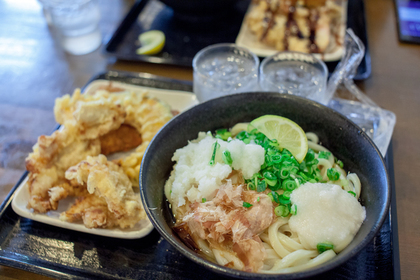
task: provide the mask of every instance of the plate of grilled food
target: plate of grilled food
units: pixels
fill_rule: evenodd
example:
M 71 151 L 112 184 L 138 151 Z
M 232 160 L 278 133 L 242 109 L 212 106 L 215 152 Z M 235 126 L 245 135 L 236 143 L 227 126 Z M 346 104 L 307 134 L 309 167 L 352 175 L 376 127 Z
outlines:
M 340 59 L 344 50 L 343 45 L 345 32 L 347 24 L 347 0 L 291 0 L 289 1 L 277 0 L 268 1 L 264 0 L 254 0 L 250 5 L 244 19 L 239 33 L 236 40 L 236 44 L 249 49 L 259 56 L 264 57 L 272 55 L 280 51 L 296 51 L 306 53 L 312 53 L 319 58 L 325 61 L 336 61 Z
M 105 236 L 126 239 L 140 238 L 150 233 L 153 227 L 146 215 L 140 199 L 138 184 L 138 173 L 143 155 L 153 137 L 164 124 L 181 112 L 197 104 L 196 96 L 188 92 L 145 87 L 106 80 L 94 80 L 83 91 L 76 89 L 72 95 L 68 94 L 56 99 L 54 110 L 56 121 L 60 124 L 59 128 L 50 135 L 41 135 L 25 162 L 28 175 L 18 188 L 12 202 L 12 208 L 18 215 L 43 223 L 72 230 Z

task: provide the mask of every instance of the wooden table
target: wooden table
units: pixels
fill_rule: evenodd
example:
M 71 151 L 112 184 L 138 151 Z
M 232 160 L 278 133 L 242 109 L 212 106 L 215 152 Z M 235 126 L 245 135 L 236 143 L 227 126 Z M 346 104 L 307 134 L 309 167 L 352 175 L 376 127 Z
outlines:
M 0 201 L 3 201 L 24 170 L 24 160 L 39 135 L 50 133 L 55 124 L 53 113 L 54 99 L 67 93 L 71 93 L 75 87 L 81 87 L 96 73 L 107 70 L 120 70 L 151 73 L 178 79 L 192 80 L 192 69 L 141 63 L 121 62 L 111 58 L 104 57 L 99 50 L 84 56 L 74 56 L 66 54 L 57 43 L 44 19 L 40 5 L 36 0 L 2 0 L 0 4 Z M 398 41 L 394 6 L 392 0 L 365 0 L 368 36 L 372 61 L 372 77 L 357 84 L 365 93 L 382 107 L 392 111 L 397 115 L 397 122 L 394 132 L 393 140 L 398 226 L 401 268 L 402 279 L 417 279 L 420 274 L 420 223 L 419 219 L 420 207 L 420 189 L 417 184 L 420 180 L 420 100 L 420 46 L 403 44 Z M 133 1 L 100 0 L 102 16 L 101 28 L 105 38 L 110 36 L 133 3 Z M 0 265 L 0 279 L 50 279 L 46 277 Z

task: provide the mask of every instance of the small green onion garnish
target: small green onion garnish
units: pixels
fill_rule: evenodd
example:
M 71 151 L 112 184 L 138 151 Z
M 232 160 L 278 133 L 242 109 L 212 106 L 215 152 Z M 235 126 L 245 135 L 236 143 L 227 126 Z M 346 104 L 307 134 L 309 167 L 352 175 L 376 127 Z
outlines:
M 348 193 L 352 194 L 355 198 L 356 197 L 356 193 L 352 191 L 348 191 Z
M 214 165 L 215 161 L 215 158 L 217 150 L 220 146 L 220 144 L 216 141 L 213 145 L 213 152 L 212 157 L 209 163 L 210 165 Z
M 297 205 L 293 205 L 291 208 L 290 212 L 292 215 L 296 215 L 297 213 Z
M 342 161 L 341 160 L 337 160 L 337 165 L 341 166 L 339 167 L 342 168 L 343 168 L 344 165 Z
M 323 243 L 318 243 L 317 245 L 317 249 L 320 254 L 328 250 L 332 250 L 334 247 L 334 245 L 330 243 L 325 242 Z
M 328 178 L 332 181 L 335 181 L 339 179 L 340 177 L 340 171 L 339 173 L 336 169 L 332 168 L 330 168 L 327 170 L 327 174 Z
M 249 208 L 253 206 L 253 205 L 247 202 L 243 202 L 243 207 Z
M 255 190 L 256 188 L 254 183 L 252 182 L 248 182 L 247 187 L 248 190 Z
M 202 198 L 202 203 L 205 203 L 206 202 L 206 198 Z
M 233 163 L 230 152 L 228 150 L 224 150 L 226 151 L 223 151 L 222 158 L 225 163 L 229 165 L 232 165 L 232 161 Z
M 318 158 L 329 159 L 329 158 L 331 155 L 331 153 L 326 151 L 320 151 L 318 154 Z
M 297 186 L 296 182 L 295 181 L 291 179 L 287 179 L 282 182 L 282 188 L 285 190 L 289 191 L 293 191 Z
M 271 194 L 273 198 L 273 202 L 280 204 L 280 196 L 277 192 L 273 191 L 269 194 Z
M 286 197 L 282 194 L 282 195 L 279 196 L 279 203 L 285 205 L 287 205 L 291 203 L 290 198 Z
M 260 201 L 260 197 L 258 197 L 257 200 L 258 203 Z
M 277 217 L 278 216 L 287 217 L 289 215 L 289 211 L 288 207 L 283 205 L 281 205 L 277 206 L 274 210 L 274 211 Z
M 261 192 L 265 191 L 265 190 L 267 187 L 267 182 L 264 180 L 260 180 L 262 181 L 258 181 L 257 186 L 257 192 Z
M 227 139 L 232 136 L 230 132 L 226 129 L 219 129 L 214 132 L 216 132 L 216 136 L 214 137 L 227 141 L 225 140 L 229 140 Z

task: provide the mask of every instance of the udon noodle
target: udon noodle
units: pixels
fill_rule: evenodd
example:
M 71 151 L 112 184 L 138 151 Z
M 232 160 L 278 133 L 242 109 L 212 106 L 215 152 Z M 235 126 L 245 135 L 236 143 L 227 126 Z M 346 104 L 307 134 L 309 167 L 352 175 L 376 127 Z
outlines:
M 261 226 L 254 235 L 246 239 L 237 239 L 236 223 L 229 231 L 225 231 L 230 218 L 238 213 L 244 214 L 239 219 L 243 219 L 251 210 L 244 201 L 243 206 L 235 204 L 235 197 L 250 201 L 252 196 L 255 206 L 266 202 L 267 197 L 273 199 L 269 189 L 262 192 L 251 190 L 244 179 L 246 171 L 242 171 L 239 167 L 232 167 L 232 172 L 217 184 L 217 177 L 213 184 L 219 186 L 214 190 L 206 194 L 204 189 L 200 191 L 199 183 L 192 183 L 186 178 L 182 179 L 183 184 L 191 184 L 192 188 L 180 194 L 174 187 L 176 182 L 174 169 L 165 186 L 165 194 L 171 205 L 173 213 L 177 220 L 175 230 L 184 242 L 199 251 L 207 258 L 221 265 L 251 272 L 276 273 L 289 273 L 308 269 L 319 265 L 333 258 L 349 244 L 358 230 L 365 216 L 364 209 L 358 201 L 361 190 L 361 184 L 357 174 L 345 172 L 342 164 L 330 151 L 320 144 L 317 135 L 313 133 L 306 133 L 309 147 L 314 153 L 320 176 L 318 180 L 327 186 L 337 185 L 345 192 L 344 196 L 351 194 L 357 199 L 345 197 L 345 200 L 352 200 L 363 210 L 354 226 L 352 224 L 352 233 L 338 241 L 334 241 L 333 247 L 322 250 L 310 244 L 310 240 L 291 228 L 298 228 L 298 211 L 295 205 L 295 212 L 292 211 L 294 204 L 289 209 L 292 214 L 282 215 L 272 214 L 272 220 L 265 221 L 256 221 L 257 225 L 253 224 L 252 218 L 242 223 L 247 224 L 249 228 Z M 328 173 L 331 168 L 339 172 L 339 179 L 332 180 Z M 298 205 L 298 193 L 294 190 L 290 198 Z M 226 215 L 219 219 L 212 211 L 219 212 L 223 209 Z M 206 215 L 207 220 L 202 223 L 195 223 L 202 215 Z M 307 183 L 312 189 L 317 186 L 323 189 L 324 185 Z M 210 226 L 223 228 L 209 233 L 208 232 Z M 274 190 L 280 196 L 286 193 L 284 189 Z M 179 166 L 181 160 L 175 155 L 173 159 Z M 330 155 L 326 158 L 319 156 L 321 151 Z M 299 186 L 298 181 L 298 189 L 304 190 L 304 185 Z M 242 253 L 256 255 L 244 257 Z M 234 243 L 242 244 L 239 249 Z M 265 220 L 258 213 L 258 219 Z M 200 138 L 191 142 L 198 143 Z M 222 164 L 214 168 L 223 168 Z M 258 258 L 263 258 L 259 265 Z M 224 196 L 219 195 L 223 189 Z M 218 202 L 222 196 L 224 201 Z M 242 156 L 246 156 L 241 149 Z M 206 137 L 201 134 L 201 139 Z M 197 228 L 198 225 L 205 228 Z M 249 242 L 244 244 L 244 240 Z

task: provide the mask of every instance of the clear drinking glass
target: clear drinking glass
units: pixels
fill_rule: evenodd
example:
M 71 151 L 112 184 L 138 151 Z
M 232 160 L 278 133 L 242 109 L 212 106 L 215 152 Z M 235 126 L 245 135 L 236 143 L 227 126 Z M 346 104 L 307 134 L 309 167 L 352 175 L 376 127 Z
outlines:
M 215 98 L 229 94 L 236 93 L 254 91 L 258 90 L 258 71 L 259 61 L 258 57 L 247 49 L 239 47 L 234 44 L 216 44 L 203 49 L 196 54 L 193 60 L 193 75 L 194 79 L 193 84 L 194 91 L 200 103 Z
M 47 13 L 46 14 L 50 16 L 52 25 L 64 50 L 71 54 L 80 55 L 89 53 L 95 50 L 101 45 L 102 37 L 99 27 L 100 13 L 96 0 L 73 0 L 69 1 L 65 0 L 40 0 L 44 7 Z
M 328 75 L 328 70 L 324 62 L 309 54 L 297 52 L 280 52 L 265 58 L 260 65 L 260 82 L 259 82 L 261 89 L 265 91 L 284 92 L 295 95 L 318 101 L 325 93 L 326 86 Z

